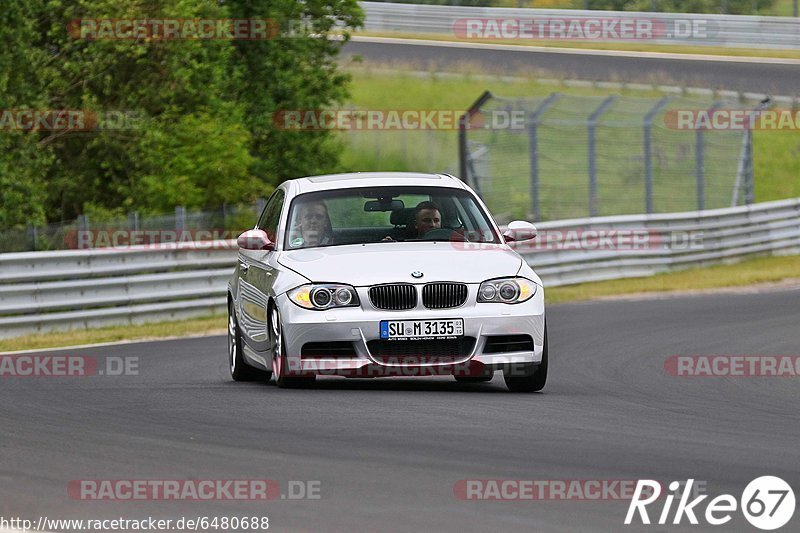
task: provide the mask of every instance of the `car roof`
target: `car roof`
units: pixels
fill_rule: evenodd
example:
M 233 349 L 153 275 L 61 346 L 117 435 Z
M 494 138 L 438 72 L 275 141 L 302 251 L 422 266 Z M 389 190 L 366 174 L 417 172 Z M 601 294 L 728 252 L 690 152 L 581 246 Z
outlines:
M 431 186 L 464 189 L 464 185 L 458 178 L 445 174 L 416 173 L 408 172 L 358 172 L 354 173 L 348 173 L 312 176 L 290 180 L 295 186 L 295 194 L 318 191 L 361 187 L 384 186 Z

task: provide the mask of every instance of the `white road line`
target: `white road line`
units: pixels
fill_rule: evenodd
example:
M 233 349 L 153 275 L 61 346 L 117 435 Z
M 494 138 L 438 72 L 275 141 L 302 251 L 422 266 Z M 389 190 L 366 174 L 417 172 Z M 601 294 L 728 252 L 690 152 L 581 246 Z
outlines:
M 440 41 L 436 40 L 365 36 L 355 35 L 350 38 L 354 42 L 382 44 L 396 44 L 426 46 L 434 46 L 448 48 L 477 49 L 522 52 L 617 57 L 695 61 L 761 64 L 800 65 L 800 59 L 794 59 L 763 57 L 731 56 L 700 54 L 609 50 L 571 48 L 483 43 L 477 43 L 454 41 Z

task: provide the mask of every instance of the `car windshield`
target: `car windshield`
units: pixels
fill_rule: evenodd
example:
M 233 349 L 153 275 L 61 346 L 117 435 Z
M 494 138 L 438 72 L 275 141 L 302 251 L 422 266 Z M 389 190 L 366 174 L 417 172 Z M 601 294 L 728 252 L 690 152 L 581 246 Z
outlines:
M 487 215 L 469 192 L 460 189 L 427 187 L 374 187 L 324 191 L 299 195 L 291 202 L 284 248 L 290 250 L 315 247 L 387 242 L 430 241 L 461 241 L 487 243 L 500 243 L 499 239 Z

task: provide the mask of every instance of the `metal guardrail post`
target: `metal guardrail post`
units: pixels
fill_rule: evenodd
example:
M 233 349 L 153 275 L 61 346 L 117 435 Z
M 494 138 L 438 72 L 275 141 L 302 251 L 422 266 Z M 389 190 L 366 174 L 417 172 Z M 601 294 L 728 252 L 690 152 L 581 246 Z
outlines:
M 667 104 L 672 98 L 668 96 L 663 98 L 652 107 L 645 116 L 644 121 L 643 143 L 645 170 L 645 212 L 650 215 L 653 211 L 653 180 L 652 157 L 651 134 L 652 124 L 655 117 Z
M 559 93 L 552 93 L 530 114 L 528 125 L 530 168 L 530 192 L 531 212 L 528 217 L 535 221 L 541 220 L 541 212 L 539 203 L 539 174 L 538 161 L 539 157 L 538 150 L 538 127 L 541 121 L 541 117 L 562 95 Z
M 619 96 L 613 95 L 606 98 L 590 116 L 587 124 L 588 128 L 588 152 L 589 174 L 589 216 L 594 217 L 598 215 L 597 196 L 596 154 L 596 129 L 597 123 L 600 118 L 608 109 Z

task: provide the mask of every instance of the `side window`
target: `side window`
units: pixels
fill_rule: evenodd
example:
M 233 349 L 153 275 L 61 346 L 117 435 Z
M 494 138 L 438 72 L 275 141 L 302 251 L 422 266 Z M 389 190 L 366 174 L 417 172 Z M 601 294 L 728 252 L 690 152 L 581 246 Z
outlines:
M 283 190 L 277 190 L 269 200 L 256 227 L 263 230 L 267 233 L 269 239 L 274 243 L 276 240 L 277 230 L 280 220 L 280 215 L 284 200 L 284 194 Z

